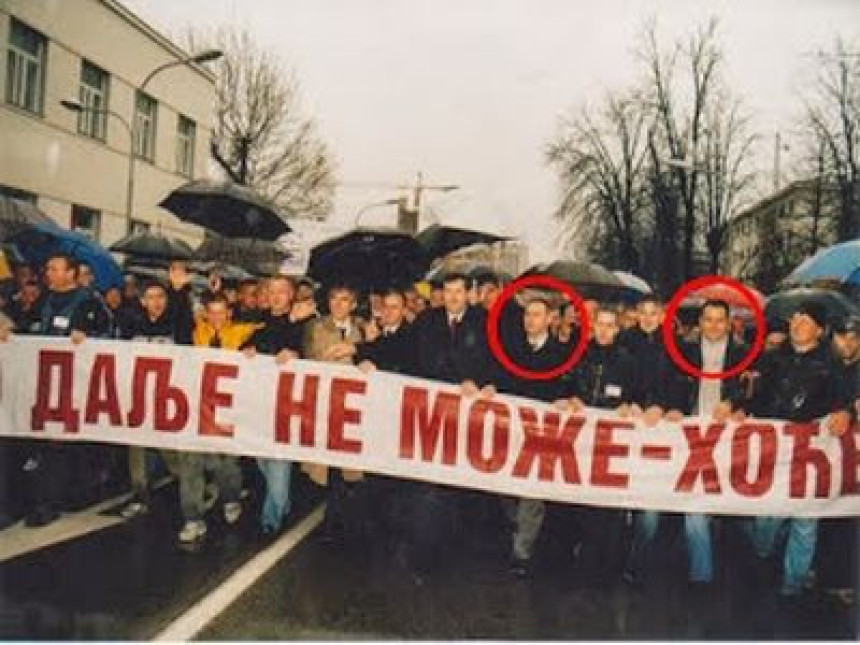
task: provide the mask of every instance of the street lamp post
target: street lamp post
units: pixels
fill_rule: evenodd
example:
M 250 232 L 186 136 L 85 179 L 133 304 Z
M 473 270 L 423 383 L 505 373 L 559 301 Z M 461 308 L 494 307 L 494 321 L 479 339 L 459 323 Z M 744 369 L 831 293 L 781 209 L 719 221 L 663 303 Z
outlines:
M 357 228 L 359 225 L 361 216 L 367 211 L 374 208 L 391 205 L 396 205 L 400 203 L 400 199 L 395 198 L 385 200 L 368 204 L 360 208 L 356 213 L 354 220 L 354 224 Z
M 195 63 L 202 63 L 217 60 L 223 56 L 223 52 L 216 49 L 209 49 L 195 55 L 172 61 L 161 65 L 152 70 L 144 79 L 140 86 L 134 89 L 133 110 L 131 122 L 118 113 L 112 110 L 97 109 L 85 106 L 76 101 L 64 100 L 60 102 L 63 107 L 71 111 L 79 113 L 91 113 L 104 114 L 115 117 L 123 126 L 129 135 L 127 188 L 126 203 L 126 232 L 130 233 L 133 212 L 134 196 L 135 156 L 134 148 L 137 131 L 135 117 L 137 91 L 143 91 L 156 75 L 170 68 Z

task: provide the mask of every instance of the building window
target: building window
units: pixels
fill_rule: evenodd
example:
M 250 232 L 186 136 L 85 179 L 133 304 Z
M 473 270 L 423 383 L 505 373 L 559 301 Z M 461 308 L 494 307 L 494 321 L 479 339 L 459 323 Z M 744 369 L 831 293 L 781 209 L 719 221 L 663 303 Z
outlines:
M 72 210 L 71 225 L 71 229 L 97 242 L 100 236 L 100 212 L 97 210 L 78 205 L 73 205 Z
M 6 101 L 11 104 L 37 114 L 42 114 L 47 40 L 43 35 L 12 18 L 7 57 Z
M 150 223 L 140 220 L 135 220 L 131 220 L 129 233 L 133 235 L 137 234 L 141 234 L 148 233 L 151 227 Z
M 157 100 L 139 90 L 136 95 L 135 130 L 135 140 L 134 153 L 153 163 L 155 156 L 155 149 L 157 118 Z
M 78 131 L 82 134 L 102 141 L 106 139 L 107 114 L 108 106 L 109 74 L 86 60 L 82 61 L 79 96 L 79 102 L 84 109 L 78 114 Z
M 35 204 L 37 200 L 37 195 L 31 192 L 4 185 L 0 185 L 0 196 L 11 198 Z
M 182 115 L 178 117 L 177 135 L 176 158 L 176 169 L 178 173 L 191 177 L 193 174 L 195 141 L 196 137 L 196 125 L 194 121 Z

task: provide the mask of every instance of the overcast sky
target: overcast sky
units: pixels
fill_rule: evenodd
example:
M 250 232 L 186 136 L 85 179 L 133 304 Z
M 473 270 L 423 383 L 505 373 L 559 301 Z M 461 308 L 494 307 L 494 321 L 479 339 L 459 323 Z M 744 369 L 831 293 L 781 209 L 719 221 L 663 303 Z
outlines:
M 427 194 L 428 201 L 447 223 L 481 227 L 521 237 L 529 243 L 532 262 L 555 256 L 558 231 L 551 219 L 556 193 L 556 180 L 543 161 L 542 149 L 553 134 L 560 114 L 584 103 L 598 101 L 603 90 L 626 86 L 638 73 L 632 53 L 645 20 L 656 15 L 664 43 L 716 16 L 720 18 L 728 82 L 745 100 L 765 141 L 759 158 L 764 171 L 771 172 L 774 131 L 787 130 L 797 109 L 804 69 L 810 67 L 810 53 L 831 43 L 836 33 L 855 38 L 860 28 L 860 1 L 848 0 L 256 0 L 122 0 L 133 10 L 167 34 L 179 33 L 189 24 L 218 25 L 231 22 L 247 28 L 298 72 L 307 104 L 339 162 L 336 222 L 348 222 L 360 206 L 393 196 L 391 191 L 355 187 L 357 182 L 410 183 L 421 169 L 427 182 L 456 183 L 463 189 L 445 196 Z M 367 223 L 394 223 L 393 209 L 367 212 Z

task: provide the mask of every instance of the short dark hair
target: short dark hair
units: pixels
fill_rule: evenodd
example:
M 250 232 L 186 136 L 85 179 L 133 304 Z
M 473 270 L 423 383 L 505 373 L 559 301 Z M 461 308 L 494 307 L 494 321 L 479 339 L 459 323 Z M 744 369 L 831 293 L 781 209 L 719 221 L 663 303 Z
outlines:
M 327 292 L 327 297 L 330 298 L 334 295 L 333 294 L 339 291 L 345 291 L 351 294 L 355 298 L 357 297 L 358 293 L 356 288 L 352 284 L 345 282 L 336 282 L 328 286 Z
M 722 309 L 725 313 L 727 317 L 730 317 L 731 315 L 730 307 L 726 301 L 719 299 L 708 299 L 701 308 L 700 313 L 700 318 L 704 313 L 707 308 L 717 308 Z
M 603 305 L 599 305 L 595 311 L 594 315 L 596 320 L 597 316 L 602 313 L 608 313 L 613 315 L 617 321 L 620 316 L 620 312 L 616 309 Z
M 222 293 L 208 293 L 204 295 L 203 302 L 204 307 L 208 307 L 209 305 L 218 303 L 222 304 L 229 309 L 230 305 L 228 300 L 226 296 Z
M 405 301 L 406 297 L 405 290 L 398 288 L 394 287 L 390 287 L 383 290 L 379 295 L 383 298 L 390 296 L 397 296 Z
M 542 304 L 546 308 L 548 312 L 553 312 L 554 308 L 551 303 L 549 298 L 544 297 L 540 296 L 536 296 L 531 298 L 527 301 L 526 306 L 527 307 L 533 304 Z
M 167 295 L 167 288 L 165 284 L 160 281 L 156 279 L 151 279 L 146 281 L 140 291 L 140 294 L 143 295 L 149 290 L 154 288 L 162 291 Z
M 245 278 L 240 281 L 238 285 L 239 289 L 250 286 L 257 287 L 259 286 L 259 281 L 255 278 Z
M 470 285 L 470 281 L 468 276 L 462 272 L 450 272 L 444 276 L 443 281 L 443 286 L 457 281 L 462 281 L 465 288 L 468 289 Z
M 646 294 L 641 297 L 637 303 L 637 305 L 648 304 L 652 304 L 658 307 L 663 307 L 665 304 L 663 300 L 656 295 L 652 294 Z
M 47 259 L 45 264 L 47 265 L 50 261 L 57 259 L 63 260 L 66 264 L 67 268 L 73 271 L 76 277 L 79 271 L 80 263 L 77 258 L 69 254 L 60 252 L 58 253 L 52 253 Z
M 483 273 L 475 276 L 475 282 L 476 286 L 480 288 L 481 286 L 488 285 L 492 285 L 497 287 L 501 287 L 501 280 L 498 275 L 490 273 Z

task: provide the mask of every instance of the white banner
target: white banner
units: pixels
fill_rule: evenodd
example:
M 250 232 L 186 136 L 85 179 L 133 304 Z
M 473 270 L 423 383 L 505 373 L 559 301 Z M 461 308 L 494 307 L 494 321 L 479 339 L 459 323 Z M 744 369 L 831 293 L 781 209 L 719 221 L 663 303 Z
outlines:
M 741 424 L 713 424 L 699 417 L 649 428 L 605 410 L 591 409 L 580 415 L 561 413 L 546 404 L 505 394 L 488 399 L 462 397 L 457 386 L 381 372 L 364 375 L 356 367 L 299 360 L 279 367 L 270 356 L 245 357 L 239 352 L 152 344 L 89 340 L 76 347 L 67 339 L 17 337 L 0 346 L 0 435 L 40 439 L 90 441 L 279 458 L 330 465 L 518 496 L 589 505 L 735 515 L 824 516 L 860 516 L 860 433 L 856 427 L 839 439 L 818 425 L 754 419 Z

